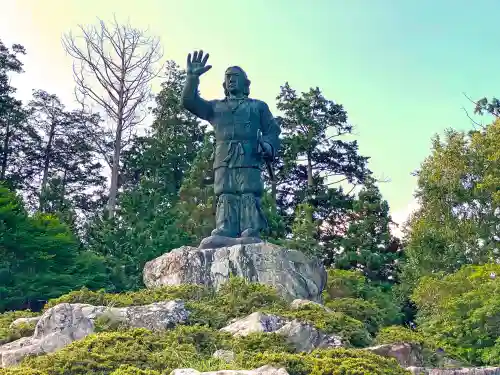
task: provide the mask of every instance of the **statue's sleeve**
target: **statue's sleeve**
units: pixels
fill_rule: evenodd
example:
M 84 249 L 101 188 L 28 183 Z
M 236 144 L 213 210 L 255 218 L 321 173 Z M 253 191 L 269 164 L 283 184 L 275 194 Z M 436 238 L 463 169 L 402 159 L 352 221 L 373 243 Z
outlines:
M 192 75 L 187 75 L 182 94 L 182 103 L 185 108 L 196 116 L 204 120 L 209 121 L 213 118 L 214 109 L 213 106 L 213 101 L 211 102 L 207 101 L 200 97 L 198 90 L 199 82 L 199 77 Z
M 276 120 L 273 116 L 267 104 L 263 102 L 261 102 L 260 110 L 261 114 L 261 124 L 262 140 L 267 143 L 272 147 L 273 151 L 273 157 L 277 157 L 276 156 L 279 150 L 280 145 L 280 141 L 279 137 L 281 130 Z

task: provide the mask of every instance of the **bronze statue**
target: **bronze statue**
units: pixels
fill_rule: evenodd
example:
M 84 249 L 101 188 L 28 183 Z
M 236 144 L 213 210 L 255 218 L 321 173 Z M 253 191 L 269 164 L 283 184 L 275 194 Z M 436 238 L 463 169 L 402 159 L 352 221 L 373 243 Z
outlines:
M 280 129 L 266 104 L 262 101 L 249 98 L 250 81 L 243 70 L 236 66 L 226 69 L 223 85 L 225 95 L 225 99 L 205 101 L 198 94 L 199 77 L 210 69 L 211 65 L 206 65 L 209 55 L 199 51 L 187 56 L 187 75 L 182 98 L 183 106 L 193 114 L 211 123 L 215 132 L 214 177 L 214 188 L 217 199 L 216 208 L 216 227 L 212 232 L 212 236 L 202 242 L 201 247 L 216 247 L 230 244 L 259 242 L 259 232 L 268 225 L 261 208 L 261 199 L 264 187 L 260 169 L 265 161 L 269 166 L 278 151 Z

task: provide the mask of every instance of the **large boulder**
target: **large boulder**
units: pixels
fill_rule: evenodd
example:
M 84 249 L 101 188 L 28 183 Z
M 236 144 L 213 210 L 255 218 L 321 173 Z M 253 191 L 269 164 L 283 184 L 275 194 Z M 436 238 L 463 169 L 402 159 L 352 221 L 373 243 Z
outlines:
M 49 309 L 39 318 L 33 336 L 20 339 L 0 346 L 0 367 L 7 367 L 17 364 L 25 357 L 29 355 L 39 355 L 53 352 L 94 332 L 95 328 L 94 320 L 104 315 L 116 323 L 135 328 L 145 328 L 153 330 L 164 330 L 185 322 L 189 315 L 181 300 L 161 302 L 143 306 L 135 306 L 123 308 L 111 308 L 103 306 L 94 306 L 86 304 L 73 304 L 65 303 L 59 304 Z
M 392 344 L 384 344 L 367 348 L 365 349 L 381 356 L 395 358 L 402 367 L 408 367 L 415 366 L 417 367 L 424 366 L 424 357 L 422 352 L 422 348 L 418 345 L 410 343 L 396 343 Z
M 308 352 L 318 348 L 333 348 L 342 346 L 342 339 L 338 336 L 332 335 L 328 335 L 309 324 L 295 320 L 289 320 L 275 315 L 256 312 L 246 317 L 237 320 L 225 327 L 221 329 L 221 331 L 230 333 L 234 336 L 246 336 L 252 333 L 258 333 L 262 332 L 269 333 L 274 333 L 285 337 L 286 341 L 292 345 L 297 352 Z
M 231 276 L 238 276 L 252 282 L 256 282 L 273 286 L 289 301 L 296 299 L 303 299 L 321 302 L 321 293 L 325 287 L 327 276 L 325 268 L 318 259 L 308 257 L 299 251 L 287 249 L 273 244 L 263 242 L 254 244 L 238 245 L 213 249 L 202 249 L 191 247 L 183 247 L 174 250 L 146 263 L 143 273 L 143 279 L 146 286 L 150 288 L 168 285 L 193 284 L 201 284 L 216 288 L 228 281 Z

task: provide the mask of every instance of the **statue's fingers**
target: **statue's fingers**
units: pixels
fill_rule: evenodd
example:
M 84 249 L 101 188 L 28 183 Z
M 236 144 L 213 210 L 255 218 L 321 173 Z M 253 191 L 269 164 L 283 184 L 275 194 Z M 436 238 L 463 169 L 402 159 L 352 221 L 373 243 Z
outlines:
M 187 65 L 190 66 L 192 62 L 191 57 L 191 53 L 188 53 L 187 58 Z
M 205 65 L 206 64 L 209 57 L 209 56 L 208 52 L 207 55 L 206 53 L 202 60 L 202 65 Z
M 199 62 L 199 64 L 202 60 L 203 54 L 203 50 L 199 50 L 197 57 L 197 62 Z
M 206 72 L 212 68 L 212 66 L 210 65 L 208 65 L 200 69 L 200 74 L 202 74 Z

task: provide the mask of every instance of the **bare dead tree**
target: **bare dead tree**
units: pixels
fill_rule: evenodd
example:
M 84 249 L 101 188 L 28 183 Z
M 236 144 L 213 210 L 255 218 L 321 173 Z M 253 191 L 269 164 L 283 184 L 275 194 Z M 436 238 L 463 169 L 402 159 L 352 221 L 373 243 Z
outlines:
M 158 62 L 164 57 L 159 38 L 147 36 L 147 30 L 134 29 L 130 24 L 120 25 L 115 19 L 109 26 L 99 19 L 99 25 L 79 26 L 81 34 L 77 39 L 70 33 L 64 35 L 62 40 L 65 51 L 74 58 L 73 71 L 76 85 L 75 96 L 84 109 L 89 109 L 88 103 L 96 105 L 104 112 L 112 125 L 110 129 L 103 128 L 101 134 L 89 132 L 111 170 L 111 179 L 107 211 L 110 217 L 114 216 L 117 197 L 121 154 L 125 144 L 127 135 L 130 137 L 138 124 L 143 121 L 146 115 L 147 103 L 151 96 L 151 83 L 163 69 L 163 65 Z

